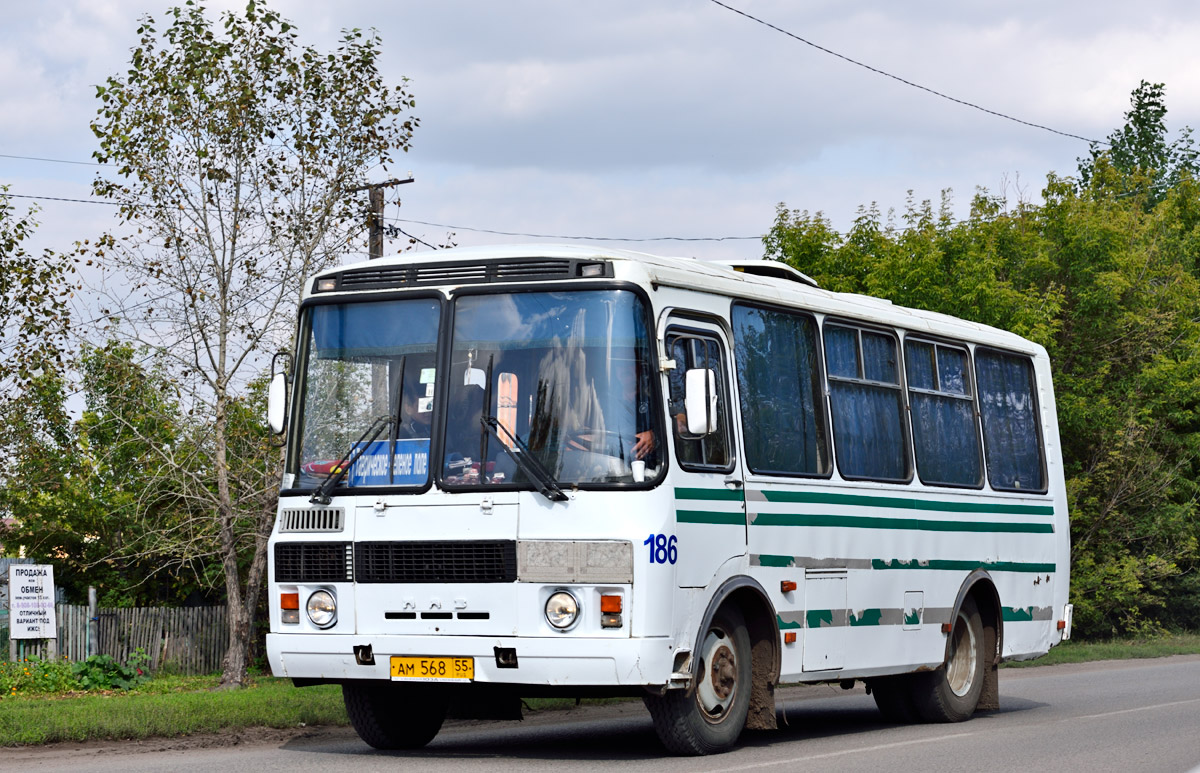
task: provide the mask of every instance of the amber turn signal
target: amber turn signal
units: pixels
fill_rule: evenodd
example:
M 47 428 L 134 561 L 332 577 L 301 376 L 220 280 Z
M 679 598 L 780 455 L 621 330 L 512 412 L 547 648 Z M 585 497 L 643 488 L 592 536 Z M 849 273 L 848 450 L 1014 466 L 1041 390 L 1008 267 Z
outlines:
M 299 610 L 299 593 L 282 593 L 280 596 L 280 608 L 287 610 Z
M 623 598 L 619 595 L 602 595 L 600 602 L 600 612 L 607 614 L 614 614 L 622 612 Z

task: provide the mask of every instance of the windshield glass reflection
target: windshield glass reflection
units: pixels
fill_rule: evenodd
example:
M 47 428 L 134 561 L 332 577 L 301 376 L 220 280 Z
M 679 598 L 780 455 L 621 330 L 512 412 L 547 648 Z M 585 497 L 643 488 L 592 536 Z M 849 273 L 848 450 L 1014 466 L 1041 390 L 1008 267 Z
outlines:
M 423 485 L 427 480 L 436 375 L 436 347 L 439 319 L 439 302 L 435 299 L 406 300 L 322 305 L 307 310 L 305 361 L 299 452 L 290 472 L 296 475 L 296 486 L 314 486 L 339 470 L 357 449 L 357 444 L 374 421 L 389 421 L 389 428 L 368 444 L 343 481 L 346 486 L 388 485 Z
M 456 301 L 451 368 L 448 377 L 449 400 L 442 474 L 447 485 L 539 484 L 513 455 L 531 453 L 558 485 L 637 482 L 654 477 L 660 465 L 662 433 L 652 406 L 650 350 L 641 300 L 629 291 L 583 291 L 575 292 L 538 292 L 465 296 Z M 490 433 L 482 422 L 493 418 L 503 430 Z

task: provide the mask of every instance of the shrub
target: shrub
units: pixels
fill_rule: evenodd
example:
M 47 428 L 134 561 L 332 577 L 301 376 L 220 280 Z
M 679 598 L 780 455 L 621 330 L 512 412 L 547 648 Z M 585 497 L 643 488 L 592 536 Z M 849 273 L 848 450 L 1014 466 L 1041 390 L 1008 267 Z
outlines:
M 0 696 L 7 697 L 23 694 L 64 692 L 76 688 L 76 682 L 73 676 L 71 664 L 65 661 L 45 661 L 36 658 L 12 662 L 0 662 Z
M 82 690 L 98 690 L 113 689 L 128 690 L 146 681 L 150 678 L 143 668 L 148 658 L 140 647 L 128 660 L 124 665 L 109 655 L 92 655 L 85 660 L 74 664 L 72 669 L 75 681 Z

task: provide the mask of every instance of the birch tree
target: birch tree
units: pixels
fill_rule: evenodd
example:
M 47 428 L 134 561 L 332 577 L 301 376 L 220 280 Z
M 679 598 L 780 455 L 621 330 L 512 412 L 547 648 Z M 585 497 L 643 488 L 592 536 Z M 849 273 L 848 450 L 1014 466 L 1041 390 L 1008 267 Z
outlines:
M 245 409 L 251 387 L 272 351 L 290 346 L 296 302 L 306 276 L 341 259 L 357 239 L 364 203 L 349 192 L 409 148 L 416 121 L 406 80 L 389 86 L 378 69 L 382 41 L 373 31 L 345 30 L 336 49 L 324 53 L 301 43 L 295 27 L 264 4 L 250 0 L 243 13 L 224 13 L 215 24 L 202 6 L 191 3 L 168 10 L 164 29 L 150 16 L 142 17 L 128 70 L 97 87 L 100 106 L 91 127 L 100 144 L 94 158 L 114 171 L 96 178 L 94 193 L 117 204 L 120 235 L 106 234 L 91 250 L 105 269 L 106 316 L 121 323 L 115 328 L 161 356 L 178 392 L 180 405 L 195 424 L 188 442 L 159 451 L 165 457 L 158 474 L 173 474 L 189 506 L 169 528 L 157 529 L 149 519 L 143 554 L 176 555 L 179 539 L 188 540 L 190 554 L 204 543 L 220 562 L 231 630 L 221 684 L 240 687 L 245 680 L 254 611 L 265 580 L 266 546 L 276 506 L 278 452 L 267 443 L 248 439 Z

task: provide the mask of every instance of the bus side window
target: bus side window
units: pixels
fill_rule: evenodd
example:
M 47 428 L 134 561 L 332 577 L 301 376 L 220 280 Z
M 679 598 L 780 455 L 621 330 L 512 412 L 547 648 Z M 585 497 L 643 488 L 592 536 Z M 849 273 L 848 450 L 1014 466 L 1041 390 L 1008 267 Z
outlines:
M 888 481 L 907 481 L 910 477 L 908 445 L 899 374 L 896 338 L 891 334 L 826 322 L 824 335 L 835 453 L 839 470 L 843 477 Z
M 668 334 L 667 347 L 670 357 L 676 361 L 676 368 L 669 372 L 669 402 L 677 458 L 684 467 L 726 468 L 731 464 L 724 362 L 720 342 L 715 339 L 691 334 Z M 685 408 L 685 373 L 691 369 L 709 369 L 715 373 L 717 395 L 717 425 L 714 432 L 704 435 L 694 435 L 688 432 Z
M 923 483 L 977 488 L 982 486 L 982 466 L 978 426 L 975 417 L 975 406 L 970 382 L 968 352 L 963 348 L 906 338 L 904 344 L 907 379 L 917 473 Z
M 810 315 L 738 304 L 733 305 L 732 317 L 734 336 L 735 369 L 738 381 L 745 459 L 749 469 L 756 473 L 814 476 L 828 475 L 831 468 L 826 414 L 822 390 L 816 320 Z
M 989 480 L 993 489 L 1039 492 L 1046 491 L 1046 480 L 1032 365 L 1030 358 L 980 348 L 976 350 L 975 363 L 983 432 L 986 464 Z

